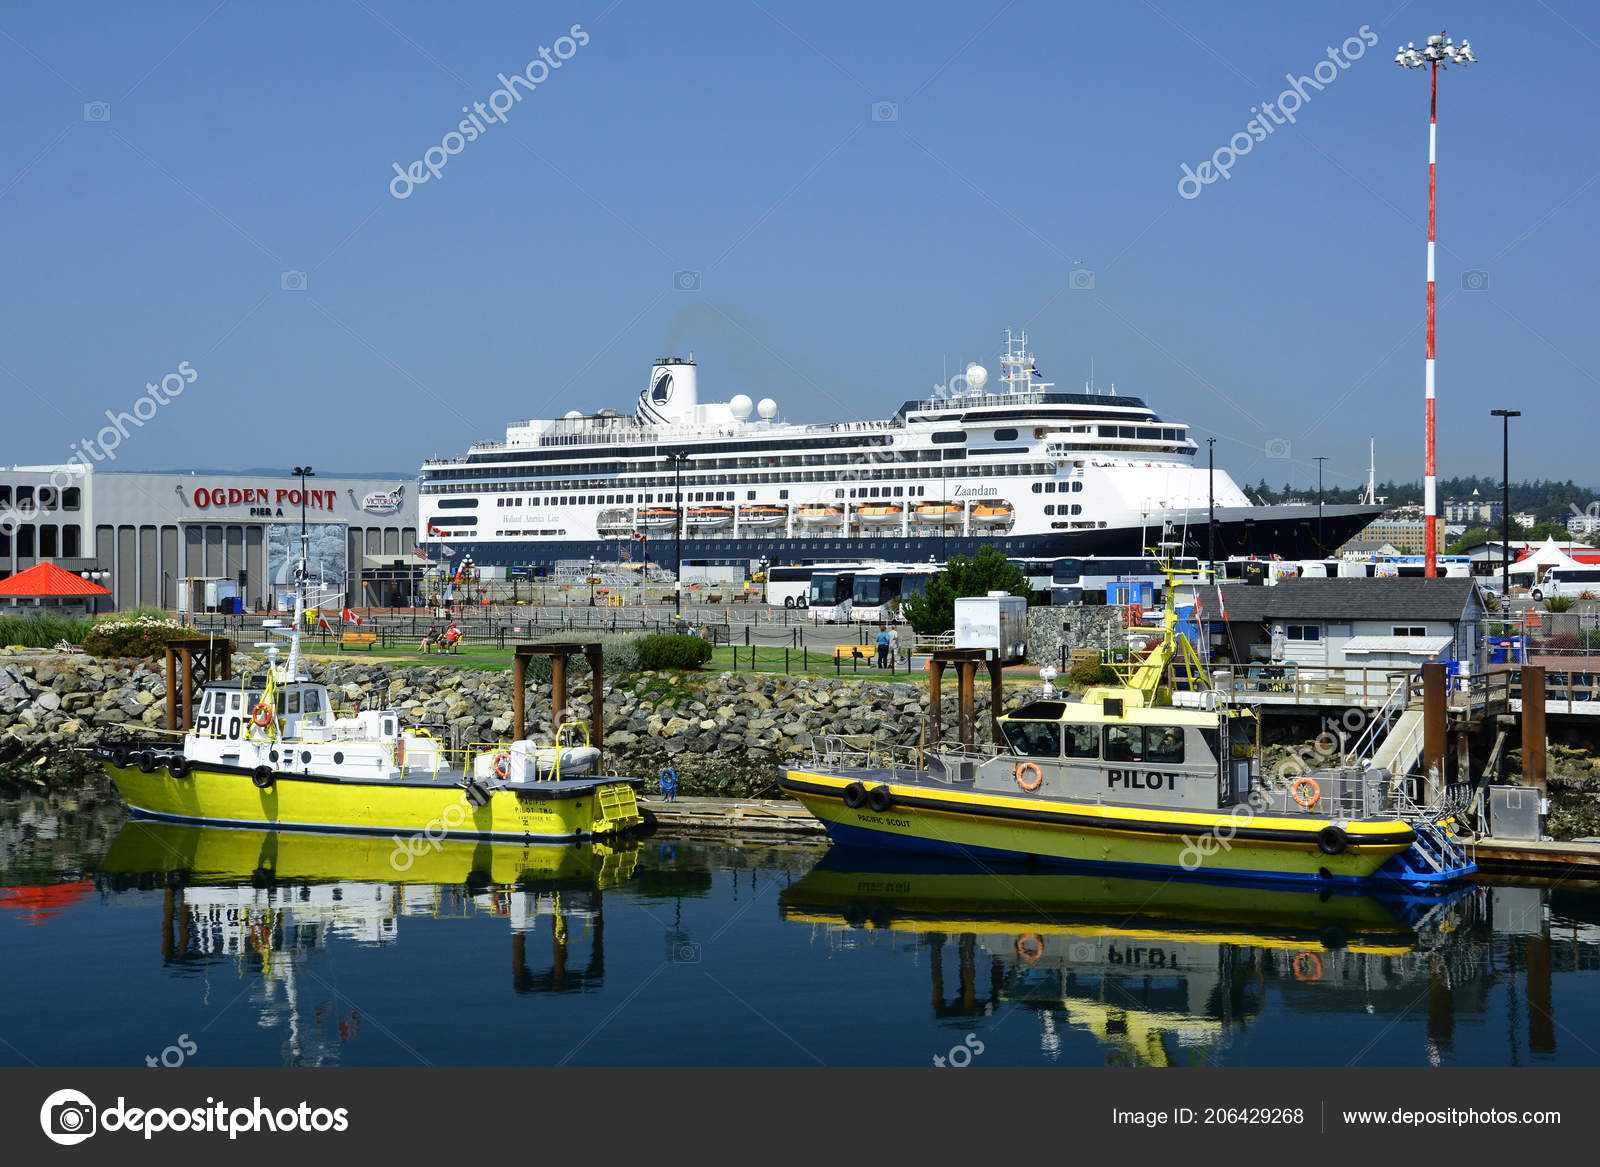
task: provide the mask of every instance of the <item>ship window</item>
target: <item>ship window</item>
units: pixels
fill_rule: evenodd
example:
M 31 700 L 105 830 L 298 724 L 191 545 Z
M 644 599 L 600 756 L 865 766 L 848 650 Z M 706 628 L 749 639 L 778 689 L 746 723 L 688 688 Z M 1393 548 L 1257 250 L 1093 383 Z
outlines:
M 1040 493 L 1045 489 L 1045 484 L 1035 482 L 1031 488 L 1033 493 Z
M 780 499 L 788 499 L 789 495 L 789 491 L 786 489 L 782 489 L 784 490 L 780 490 L 779 495 Z
M 999 442 L 1016 440 L 1018 436 L 1018 430 L 1014 428 L 1005 428 L 994 431 L 993 436 L 993 440 Z
M 1109 761 L 1141 761 L 1143 757 L 1143 726 L 1105 726 L 1104 733 L 1104 758 Z
M 1074 515 L 1078 515 L 1082 513 L 1082 505 L 1074 503 L 1075 504 L 1071 504 L 1070 513 Z
M 1176 727 L 1146 727 L 1145 761 L 1155 763 L 1179 764 L 1184 761 L 1184 740 L 1183 731 Z
M 1054 505 L 1046 505 L 1043 510 L 1047 516 L 1053 516 L 1055 513 L 1055 509 Z
M 1095 758 L 1099 756 L 1099 736 L 1094 725 L 1068 724 L 1064 729 L 1064 753 L 1066 757 L 1085 758 Z
M 964 443 L 967 438 L 965 431 L 942 431 L 932 434 L 932 441 L 937 444 Z
M 894 497 L 902 497 L 904 493 L 904 488 L 899 486 L 893 487 L 893 493 Z
M 1004 732 L 1014 752 L 1024 757 L 1060 757 L 1060 726 L 1053 722 L 1008 721 L 1003 723 Z
M 1083 482 L 1080 480 L 1076 480 L 1071 483 L 1071 490 L 1074 492 L 1081 492 L 1083 489 Z

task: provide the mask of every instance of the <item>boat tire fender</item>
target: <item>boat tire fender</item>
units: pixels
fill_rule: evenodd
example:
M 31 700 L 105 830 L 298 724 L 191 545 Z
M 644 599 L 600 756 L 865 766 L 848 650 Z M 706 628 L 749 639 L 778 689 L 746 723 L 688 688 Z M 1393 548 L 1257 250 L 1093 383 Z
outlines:
M 892 796 L 887 785 L 880 785 L 872 788 L 867 794 L 867 803 L 870 810 L 876 813 L 883 813 L 892 808 L 893 804 Z
M 1043 771 L 1037 763 L 1028 761 L 1017 763 L 1014 768 L 1014 778 L 1019 788 L 1026 792 L 1033 792 L 1038 790 L 1044 781 Z M 1034 780 L 1030 783 L 1024 780 L 1024 773 L 1031 771 Z
M 274 784 L 274 771 L 270 766 L 262 765 L 255 768 L 252 774 L 252 782 L 258 789 L 265 790 L 271 789 Z
M 178 778 L 185 778 L 191 773 L 191 763 L 181 755 L 173 755 L 168 758 L 167 767 L 172 776 Z
M 145 750 L 138 755 L 138 766 L 141 772 L 148 774 L 153 773 L 158 767 L 158 759 L 153 750 Z
M 845 806 L 851 809 L 857 809 L 866 803 L 868 796 L 865 786 L 859 782 L 852 782 L 843 790 L 843 801 Z
M 1317 832 L 1317 844 L 1320 851 L 1325 854 L 1334 856 L 1344 853 L 1350 845 L 1349 837 L 1343 829 L 1337 826 L 1330 825 Z

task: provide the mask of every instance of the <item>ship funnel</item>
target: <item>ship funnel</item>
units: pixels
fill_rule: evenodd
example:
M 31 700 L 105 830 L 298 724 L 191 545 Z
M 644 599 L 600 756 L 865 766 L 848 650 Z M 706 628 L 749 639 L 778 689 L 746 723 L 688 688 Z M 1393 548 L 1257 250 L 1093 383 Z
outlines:
M 697 382 L 697 368 L 692 359 L 676 357 L 663 357 L 657 359 L 652 366 L 649 383 L 639 396 L 638 416 L 645 422 L 660 425 L 682 424 L 693 420 L 698 403 Z

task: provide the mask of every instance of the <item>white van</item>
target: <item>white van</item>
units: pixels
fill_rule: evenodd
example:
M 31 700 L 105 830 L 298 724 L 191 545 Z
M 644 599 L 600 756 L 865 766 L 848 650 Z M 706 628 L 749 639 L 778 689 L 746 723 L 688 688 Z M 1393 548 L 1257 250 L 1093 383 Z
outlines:
M 1600 597 L 1600 566 L 1586 566 L 1579 568 L 1568 568 L 1554 567 L 1549 569 L 1540 583 L 1531 589 L 1531 596 L 1535 601 L 1551 597 L 1563 597 L 1576 599 L 1586 591 Z

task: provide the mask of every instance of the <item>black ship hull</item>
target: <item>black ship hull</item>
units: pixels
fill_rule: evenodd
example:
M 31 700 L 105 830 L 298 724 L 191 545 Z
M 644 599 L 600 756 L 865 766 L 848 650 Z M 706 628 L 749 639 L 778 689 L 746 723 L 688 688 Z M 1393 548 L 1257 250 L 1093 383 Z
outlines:
M 1011 559 L 1081 556 L 1139 556 L 1159 542 L 1182 543 L 1184 554 L 1205 558 L 1213 554 L 1219 559 L 1235 556 L 1292 559 L 1328 558 L 1379 515 L 1380 507 L 1353 505 L 1323 507 L 1283 506 L 1216 508 L 1214 525 L 1205 510 L 1171 513 L 1146 525 L 1030 534 L 995 533 L 906 536 L 889 533 L 864 537 L 817 535 L 688 536 L 678 543 L 670 532 L 641 542 L 632 539 L 552 540 L 538 543 L 448 540 L 453 551 L 469 553 L 477 567 L 548 567 L 563 561 L 643 559 L 669 568 L 680 557 L 685 562 L 794 564 L 827 561 L 945 562 L 952 555 L 969 555 L 982 547 L 994 547 Z

